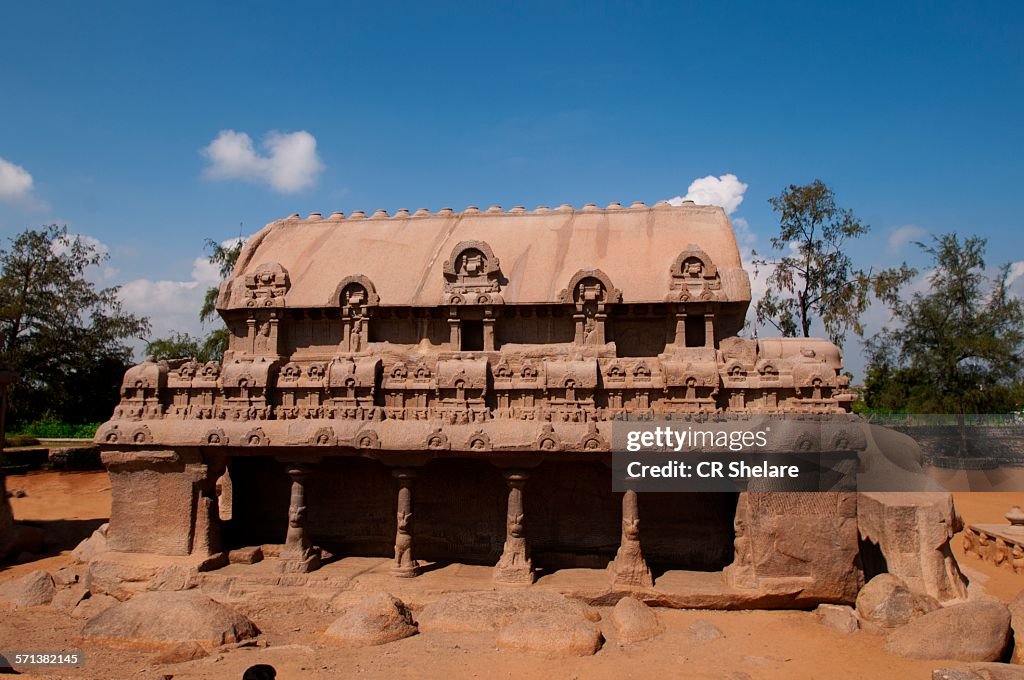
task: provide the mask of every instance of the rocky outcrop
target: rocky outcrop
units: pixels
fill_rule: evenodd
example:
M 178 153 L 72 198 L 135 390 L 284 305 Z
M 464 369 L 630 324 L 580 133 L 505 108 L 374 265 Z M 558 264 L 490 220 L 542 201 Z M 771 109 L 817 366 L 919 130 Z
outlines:
M 382 591 L 367 597 L 348 608 L 344 613 L 329 626 L 323 635 L 327 640 L 347 646 L 370 646 L 383 644 L 415 635 L 419 631 L 408 609 L 402 601 Z
M 955 605 L 929 612 L 890 633 L 885 646 L 890 652 L 902 656 L 921 659 L 946 659 L 964 661 L 996 661 L 1001 658 L 1010 640 L 1010 613 L 1006 606 L 994 601 L 979 601 Z
M 244 615 L 194 590 L 177 592 L 149 592 L 138 594 L 130 600 L 112 606 L 89 620 L 83 628 L 82 636 L 94 642 L 141 647 L 169 647 L 179 643 L 193 642 L 208 648 L 252 638 L 259 634 L 257 627 Z

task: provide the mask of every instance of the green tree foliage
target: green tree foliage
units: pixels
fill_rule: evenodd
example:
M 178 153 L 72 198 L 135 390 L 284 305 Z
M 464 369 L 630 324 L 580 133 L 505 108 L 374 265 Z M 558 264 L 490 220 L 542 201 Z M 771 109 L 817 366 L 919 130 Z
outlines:
M 185 358 L 194 358 L 201 362 L 205 362 L 215 358 L 210 352 L 206 342 L 187 333 L 179 333 L 175 332 L 164 338 L 158 338 L 147 343 L 145 353 L 152 356 L 156 361 L 163 360 Z
M 869 407 L 920 413 L 997 413 L 1020 409 L 1024 386 L 1024 302 L 1008 294 L 1009 265 L 1001 266 L 992 277 L 985 273 L 985 240 L 974 236 L 962 240 L 954 233 L 934 237 L 931 244 L 916 244 L 932 257 L 934 267 L 928 277 L 929 291 L 916 293 L 906 301 L 896 300 L 890 303 L 894 325 L 873 337 L 868 343 L 869 361 L 864 397 Z
M 147 353 L 153 355 L 156 359 L 195 358 L 200 361 L 221 360 L 228 345 L 229 331 L 223 324 L 219 324 L 203 339 L 196 338 L 186 333 L 172 332 L 170 336 L 153 340 L 147 344 Z M 230 277 L 244 244 L 244 239 L 240 238 L 225 245 L 207 238 L 205 245 L 210 252 L 208 260 L 217 267 L 222 281 Z M 220 289 L 215 285 L 206 291 L 203 304 L 199 312 L 199 318 L 204 323 L 217 320 L 216 302 Z
M 809 337 L 814 320 L 819 320 L 830 339 L 841 346 L 849 329 L 858 335 L 864 334 L 860 319 L 869 305 L 872 296 L 889 303 L 897 299 L 899 288 L 916 273 L 905 265 L 877 272 L 858 270 L 844 250 L 845 243 L 868 233 L 869 229 L 849 210 L 838 207 L 832 190 L 819 179 L 803 186 L 791 185 L 769 201 L 780 220 L 779 234 L 769 240 L 773 249 L 780 256 L 776 259 L 754 257 L 755 268 L 767 267 L 771 269 L 767 278 L 768 290 L 755 306 L 758 324 L 769 324 L 786 337 Z
M 80 237 L 68 235 L 67 228 L 50 225 L 37 230 L 28 229 L 10 241 L 9 247 L 0 251 L 0 351 L 4 360 L 22 378 L 12 391 L 9 410 L 12 426 L 50 416 L 71 423 L 96 422 L 107 418 L 116 403 L 122 375 L 131 362 L 131 349 L 125 340 L 144 337 L 149 331 L 148 320 L 124 312 L 115 287 L 99 289 L 85 275 L 109 257 Z

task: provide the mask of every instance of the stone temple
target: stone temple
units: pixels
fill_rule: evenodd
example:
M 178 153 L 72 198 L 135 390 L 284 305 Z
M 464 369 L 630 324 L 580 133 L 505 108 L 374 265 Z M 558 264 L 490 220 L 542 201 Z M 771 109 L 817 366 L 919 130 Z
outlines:
M 146 361 L 125 373 L 120 406 L 96 434 L 113 487 L 107 551 L 90 564 L 94 590 L 104 580 L 130 581 L 144 588 L 190 588 L 227 564 L 229 551 L 258 546 L 294 584 L 350 556 L 393 558 L 393 577 L 416 577 L 423 561 L 491 565 L 495 583 L 525 584 L 563 569 L 590 569 L 610 592 L 642 590 L 648 601 L 685 607 L 781 607 L 852 601 L 867 576 L 886 569 L 940 600 L 962 599 L 967 591 L 948 544 L 960 524 L 948 494 L 789 493 L 612 493 L 610 421 L 622 414 L 694 418 L 780 413 L 854 420 L 838 348 L 823 339 L 741 339 L 751 291 L 731 225 L 720 207 L 663 204 L 630 206 L 441 210 L 294 216 L 269 224 L 251 239 L 219 293 L 217 307 L 231 333 L 224 362 Z M 882 443 L 823 424 L 806 444 L 816 450 L 877 450 Z M 886 447 L 913 447 L 912 439 L 889 432 Z

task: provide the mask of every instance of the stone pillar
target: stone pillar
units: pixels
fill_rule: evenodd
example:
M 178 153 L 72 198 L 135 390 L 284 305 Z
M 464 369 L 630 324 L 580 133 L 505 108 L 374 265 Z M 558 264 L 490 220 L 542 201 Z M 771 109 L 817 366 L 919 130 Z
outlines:
M 494 570 L 494 581 L 499 583 L 520 584 L 531 584 L 534 580 L 533 568 L 528 544 L 525 533 L 525 518 L 523 500 L 523 490 L 528 476 L 527 472 L 510 470 L 503 473 L 509 488 L 506 524 L 507 533 L 502 555 Z
M 687 313 L 684 305 L 680 305 L 675 314 L 675 332 L 673 344 L 675 347 L 682 348 L 686 346 L 686 323 Z
M 495 351 L 496 342 L 495 341 L 495 330 L 496 320 L 492 310 L 488 308 L 483 319 L 484 345 L 484 351 Z
M 573 316 L 575 327 L 574 344 L 579 345 L 584 344 L 585 336 L 585 331 L 586 315 L 581 311 L 577 311 Z
M 637 493 L 630 489 L 624 492 L 622 503 L 622 529 L 620 546 L 613 561 L 609 563 L 608 567 L 613 585 L 653 587 L 653 576 L 643 556 L 640 541 L 638 505 Z
M 408 468 L 397 468 L 392 471 L 393 476 L 398 480 L 397 513 L 397 528 L 395 546 L 395 559 L 391 572 L 393 576 L 406 578 L 418 576 L 420 572 L 419 563 L 413 558 L 412 511 L 412 487 L 416 474 L 415 470 Z
M 594 316 L 595 325 L 596 325 L 592 344 L 602 345 L 606 343 L 606 325 L 607 315 L 603 310 L 603 306 Z
M 461 348 L 461 322 L 457 315 L 457 313 L 453 310 L 449 316 L 448 321 L 450 332 L 449 342 L 451 346 L 452 351 L 459 351 Z
M 715 334 L 714 313 L 710 310 L 705 313 L 705 346 L 708 348 L 715 348 Z
M 307 507 L 305 497 L 305 481 L 310 472 L 310 466 L 305 464 L 288 464 L 288 473 L 292 480 L 287 534 L 285 544 L 280 557 L 279 570 L 288 573 L 306 573 L 320 568 L 321 550 L 312 545 L 306 527 Z

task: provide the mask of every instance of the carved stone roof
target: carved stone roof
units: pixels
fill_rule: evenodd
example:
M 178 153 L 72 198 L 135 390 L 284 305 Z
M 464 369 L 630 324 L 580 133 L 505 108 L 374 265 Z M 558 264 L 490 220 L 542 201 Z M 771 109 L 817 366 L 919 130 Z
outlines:
M 480 252 L 487 258 L 491 252 L 497 262 L 486 262 L 482 271 L 500 286 L 500 298 L 507 304 L 555 303 L 576 272 L 600 269 L 622 295 L 622 303 L 663 302 L 673 287 L 672 267 L 681 254 L 696 247 L 709 258 L 721 281 L 715 300 L 748 304 L 750 288 L 730 222 L 721 208 L 688 204 L 673 206 L 663 203 L 650 208 L 641 203 L 626 208 L 613 204 L 604 210 L 591 205 L 578 210 L 569 206 L 529 211 L 522 208 L 454 211 L 399 211 L 393 217 L 382 211 L 322 217 L 317 213 L 303 220 L 296 215 L 270 224 L 253 237 L 240 255 L 233 279 L 223 285 L 217 306 L 223 310 L 246 308 L 259 295 L 278 300 L 259 288 L 261 272 L 279 272 L 272 295 L 283 295 L 287 308 L 337 307 L 338 284 L 347 277 L 363 276 L 373 284 L 381 306 L 441 306 L 447 304 L 446 285 L 452 287 L 453 250 L 466 241 L 487 244 Z M 488 273 L 493 265 L 501 271 Z

